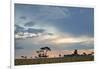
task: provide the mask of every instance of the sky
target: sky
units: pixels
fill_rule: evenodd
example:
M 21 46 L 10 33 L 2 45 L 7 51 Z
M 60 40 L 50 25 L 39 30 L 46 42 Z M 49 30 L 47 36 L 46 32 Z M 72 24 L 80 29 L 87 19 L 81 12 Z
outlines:
M 15 39 L 15 57 L 17 57 L 21 55 L 36 55 L 35 51 L 39 50 L 41 47 L 45 47 L 46 46 L 50 47 L 52 51 L 57 51 L 72 50 L 76 49 L 80 50 L 85 49 L 85 50 L 94 49 L 94 9 L 92 8 L 77 7 L 59 6 L 41 5 L 22 4 L 15 4 Z

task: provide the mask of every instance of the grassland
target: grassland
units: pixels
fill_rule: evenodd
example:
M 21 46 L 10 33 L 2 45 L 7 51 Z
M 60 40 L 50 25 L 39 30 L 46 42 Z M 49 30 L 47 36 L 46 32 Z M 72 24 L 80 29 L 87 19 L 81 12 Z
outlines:
M 15 65 L 29 65 L 38 64 L 42 64 L 53 63 L 57 63 L 70 62 L 75 62 L 88 61 L 93 61 L 94 60 L 94 56 L 67 56 L 69 57 L 56 58 L 44 58 L 30 59 L 15 59 Z

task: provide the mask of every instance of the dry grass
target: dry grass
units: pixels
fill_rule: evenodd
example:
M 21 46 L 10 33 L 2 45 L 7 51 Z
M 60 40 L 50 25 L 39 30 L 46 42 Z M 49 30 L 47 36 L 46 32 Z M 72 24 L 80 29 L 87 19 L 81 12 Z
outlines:
M 93 61 L 94 60 L 94 56 L 67 56 L 69 57 L 56 58 L 45 58 L 31 59 L 15 59 L 15 65 L 27 65 L 38 64 L 42 64 L 53 63 L 57 63 L 70 62 L 74 62 L 87 61 Z

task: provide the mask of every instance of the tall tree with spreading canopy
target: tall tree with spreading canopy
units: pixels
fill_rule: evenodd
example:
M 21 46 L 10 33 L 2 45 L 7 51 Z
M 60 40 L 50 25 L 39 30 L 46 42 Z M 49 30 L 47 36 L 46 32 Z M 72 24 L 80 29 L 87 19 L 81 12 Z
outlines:
M 47 52 L 52 50 L 48 47 L 41 47 L 39 51 L 37 51 L 38 55 L 38 57 L 48 57 Z

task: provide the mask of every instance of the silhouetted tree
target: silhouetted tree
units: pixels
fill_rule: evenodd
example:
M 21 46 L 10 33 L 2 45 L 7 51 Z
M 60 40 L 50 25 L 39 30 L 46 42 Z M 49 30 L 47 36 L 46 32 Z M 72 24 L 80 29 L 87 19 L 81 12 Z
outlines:
M 36 52 L 38 55 L 38 57 L 41 57 L 41 51 L 36 51 Z
M 22 59 L 27 59 L 27 56 L 21 56 Z
M 24 59 L 24 56 L 21 56 L 22 59 Z
M 38 57 L 48 57 L 47 52 L 52 50 L 48 47 L 43 47 L 39 49 L 41 50 L 39 51 L 35 51 L 38 53 Z
M 37 56 L 34 57 L 37 58 Z
M 47 52 L 52 50 L 48 47 L 43 47 L 41 48 L 40 48 L 43 53 L 42 55 L 45 57 L 47 57 Z
M 76 48 L 74 51 L 74 55 L 78 55 L 78 52 Z
M 90 55 L 94 55 L 94 52 L 89 53 L 91 54 L 87 54 Z
M 87 55 L 84 51 L 83 54 L 83 55 Z
M 61 54 L 59 54 L 59 57 L 61 57 Z
M 27 56 L 23 57 L 26 59 L 27 59 Z
M 94 55 L 94 52 L 91 52 L 92 55 Z

